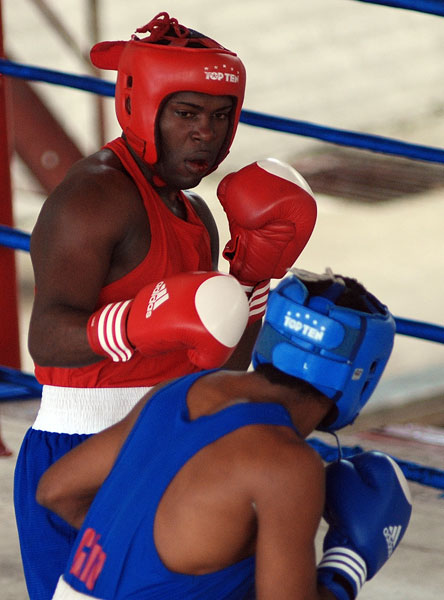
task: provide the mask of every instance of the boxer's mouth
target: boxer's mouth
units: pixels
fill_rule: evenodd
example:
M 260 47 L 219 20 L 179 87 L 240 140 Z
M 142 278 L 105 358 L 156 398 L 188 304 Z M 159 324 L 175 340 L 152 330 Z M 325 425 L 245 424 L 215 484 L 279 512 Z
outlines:
M 209 166 L 209 164 L 208 160 L 202 159 L 189 159 L 185 161 L 185 162 L 187 169 L 192 172 L 195 173 L 199 174 L 204 172 L 208 170 Z

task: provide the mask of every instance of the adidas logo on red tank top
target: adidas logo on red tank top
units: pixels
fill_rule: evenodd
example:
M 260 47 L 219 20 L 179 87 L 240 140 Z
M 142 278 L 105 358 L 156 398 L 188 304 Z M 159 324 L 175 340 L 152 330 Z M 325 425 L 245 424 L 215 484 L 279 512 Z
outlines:
M 156 286 L 153 291 L 148 304 L 146 314 L 146 318 L 149 318 L 156 309 L 167 300 L 169 299 L 169 296 L 166 285 L 164 281 L 160 281 Z

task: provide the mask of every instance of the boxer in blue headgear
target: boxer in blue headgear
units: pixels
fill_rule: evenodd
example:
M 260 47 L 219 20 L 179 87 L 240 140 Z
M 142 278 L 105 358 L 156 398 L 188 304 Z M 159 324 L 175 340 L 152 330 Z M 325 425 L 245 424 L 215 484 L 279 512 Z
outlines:
M 253 352 L 253 366 L 268 363 L 287 374 L 306 381 L 335 402 L 335 408 L 316 428 L 327 431 L 335 431 L 353 422 L 374 391 L 392 351 L 395 331 L 395 322 L 388 309 L 354 279 L 335 275 L 328 269 L 323 276 L 293 268 L 291 276 L 281 281 L 269 298 L 265 321 Z
M 153 388 L 121 422 L 93 436 L 48 469 L 39 484 L 37 500 L 80 530 L 54 600 L 87 599 L 125 600 L 130 598 L 240 600 L 256 597 L 266 600 L 301 598 L 311 600 L 354 600 L 365 581 L 373 577 L 399 545 L 409 523 L 411 503 L 406 480 L 395 461 L 381 452 L 364 452 L 326 466 L 305 439 L 317 426 L 333 431 L 352 421 L 371 394 L 388 359 L 393 342 L 394 326 L 389 310 L 354 280 L 327 273 L 321 276 L 295 270 L 272 293 L 261 334 L 254 351 L 255 371 L 237 372 L 221 369 L 196 373 Z M 328 525 L 322 560 L 316 565 L 315 536 L 323 513 Z

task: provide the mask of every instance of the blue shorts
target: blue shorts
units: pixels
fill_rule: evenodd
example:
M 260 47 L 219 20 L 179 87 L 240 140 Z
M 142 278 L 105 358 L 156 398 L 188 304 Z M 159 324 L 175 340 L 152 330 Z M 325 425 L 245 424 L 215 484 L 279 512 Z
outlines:
M 59 576 L 64 572 L 72 545 L 78 532 L 55 514 L 39 505 L 35 499 L 36 490 L 40 478 L 45 470 L 60 457 L 89 437 L 89 434 L 64 434 L 47 432 L 30 428 L 25 436 L 16 463 L 14 483 L 14 504 L 24 572 L 30 600 L 50 600 L 54 592 Z

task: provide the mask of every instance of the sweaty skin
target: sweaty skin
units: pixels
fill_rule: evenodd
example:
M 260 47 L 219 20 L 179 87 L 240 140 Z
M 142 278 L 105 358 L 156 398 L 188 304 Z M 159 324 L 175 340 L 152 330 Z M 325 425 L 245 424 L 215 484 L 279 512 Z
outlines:
M 256 553 L 256 598 L 263 600 L 286 600 L 290 598 L 309 600 L 334 600 L 334 596 L 325 588 L 316 587 L 316 561 L 314 540 L 324 506 L 324 468 L 320 456 L 303 440 L 332 408 L 332 400 L 314 397 L 269 381 L 258 373 L 237 373 L 223 370 L 206 375 L 196 381 L 188 391 L 187 402 L 190 420 L 214 414 L 233 404 L 248 402 L 274 402 L 285 406 L 299 434 L 289 426 L 253 425 L 245 426 L 204 447 L 185 464 L 169 485 L 159 505 L 155 520 L 154 537 L 157 550 L 163 561 L 170 570 L 180 573 L 199 575 L 218 570 Z M 57 513 L 74 526 L 80 528 L 90 504 L 100 486 L 106 479 L 126 438 L 145 404 L 160 387 L 141 400 L 125 419 L 90 438 L 54 464 L 41 479 L 37 494 L 38 501 Z
M 86 324 L 95 307 L 101 289 L 106 285 L 121 278 L 135 268 L 145 257 L 150 247 L 151 233 L 146 213 L 137 188 L 123 168 L 118 158 L 109 150 L 103 149 L 73 166 L 64 180 L 45 202 L 32 234 L 31 251 L 37 290 L 30 323 L 28 345 L 34 361 L 41 366 L 76 367 L 95 363 L 102 358 L 93 352 L 87 340 Z M 211 169 L 228 131 L 232 101 L 230 97 L 188 92 L 181 92 L 171 96 L 166 103 L 159 119 L 160 157 L 154 169 L 133 154 L 148 181 L 152 184 L 169 210 L 182 219 L 187 218 L 179 194 L 180 189 L 195 187 Z M 219 247 L 216 223 L 205 203 L 196 193 L 188 192 L 189 199 L 209 232 L 211 243 L 213 270 L 217 270 Z M 245 335 L 229 362 L 230 368 L 246 368 L 250 361 L 251 349 L 259 327 L 255 325 L 246 329 Z

